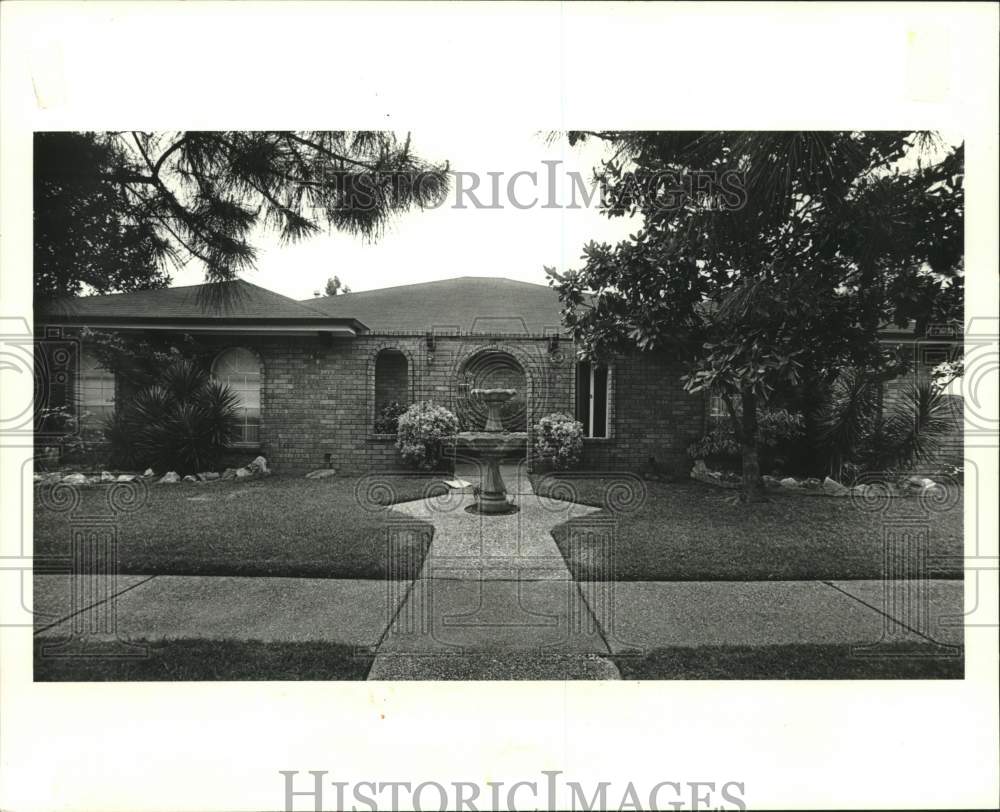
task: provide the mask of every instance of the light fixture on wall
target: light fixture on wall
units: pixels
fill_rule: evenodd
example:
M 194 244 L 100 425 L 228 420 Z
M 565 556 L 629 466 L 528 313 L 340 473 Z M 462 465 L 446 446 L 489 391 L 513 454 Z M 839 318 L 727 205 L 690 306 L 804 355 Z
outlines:
M 436 338 L 433 332 L 427 332 L 425 336 L 426 347 L 429 353 L 433 353 L 436 348 Z
M 548 338 L 548 353 L 554 353 L 558 352 L 559 348 L 559 334 L 550 334 Z

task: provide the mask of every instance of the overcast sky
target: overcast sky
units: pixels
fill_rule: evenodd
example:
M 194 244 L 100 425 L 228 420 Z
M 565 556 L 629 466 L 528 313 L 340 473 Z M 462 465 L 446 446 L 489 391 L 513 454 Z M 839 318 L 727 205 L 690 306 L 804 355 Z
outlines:
M 572 199 L 572 173 L 578 173 L 589 191 L 593 168 L 611 153 L 603 142 L 592 140 L 570 148 L 565 138 L 548 139 L 543 132 L 462 131 L 412 133 L 412 147 L 418 155 L 432 162 L 447 161 L 456 173 L 475 173 L 481 180 L 472 194 L 484 205 L 491 205 L 492 180 L 486 173 L 503 173 L 498 178 L 500 208 L 476 208 L 469 194 L 458 195 L 455 184 L 469 190 L 471 176 L 456 182 L 445 203 L 440 208 L 403 214 L 390 223 L 384 235 L 374 243 L 342 233 L 320 234 L 292 245 L 282 245 L 274 233 L 262 231 L 254 242 L 259 251 L 257 269 L 244 275 L 246 280 L 296 299 L 310 298 L 315 290 L 323 290 L 326 280 L 335 275 L 356 291 L 464 276 L 500 276 L 545 285 L 544 265 L 562 270 L 579 266 L 583 245 L 590 240 L 614 242 L 637 230 L 640 222 L 624 218 L 610 219 L 597 212 L 596 197 L 591 205 L 566 205 Z M 172 285 L 200 284 L 205 278 L 200 263 L 194 263 L 175 274 Z M 904 170 L 916 166 L 916 150 L 899 164 Z M 923 160 L 940 160 L 943 149 L 923 153 Z M 954 134 L 943 134 L 944 144 L 958 144 L 962 140 Z M 559 208 L 542 208 L 555 195 Z M 536 173 L 537 182 L 526 176 L 514 177 L 519 172 Z M 513 182 L 514 205 L 508 196 L 508 184 Z M 549 182 L 554 172 L 557 181 L 554 193 Z M 555 169 L 543 162 L 561 162 Z
M 589 187 L 593 168 L 606 152 L 600 141 L 570 148 L 564 137 L 547 144 L 544 133 L 487 132 L 412 133 L 412 147 L 417 154 L 430 161 L 449 161 L 452 171 L 477 173 L 484 179 L 475 194 L 486 205 L 491 204 L 488 172 L 503 172 L 499 179 L 501 209 L 476 209 L 467 195 L 462 198 L 467 208 L 457 209 L 455 191 L 439 209 L 409 212 L 396 219 L 378 241 L 372 243 L 341 233 L 321 234 L 284 247 L 273 233 L 262 233 L 256 241 L 259 252 L 257 270 L 243 275 L 246 280 L 297 299 L 308 298 L 334 274 L 356 291 L 463 276 L 499 276 L 542 284 L 547 282 L 542 266 L 578 267 L 583 245 L 590 240 L 615 242 L 635 230 L 638 225 L 623 218 L 611 220 L 599 214 L 595 201 L 590 207 L 542 209 L 550 193 L 548 181 L 551 170 L 542 161 L 563 161 L 558 168 L 557 201 L 569 202 L 572 182 L 566 173 L 579 171 Z M 202 283 L 203 270 L 193 263 L 173 277 L 173 286 Z M 537 172 L 537 187 L 527 175 L 514 179 L 515 199 L 525 207 L 538 197 L 537 206 L 518 210 L 507 198 L 507 186 L 515 172 Z M 462 181 L 467 189 L 472 179 Z

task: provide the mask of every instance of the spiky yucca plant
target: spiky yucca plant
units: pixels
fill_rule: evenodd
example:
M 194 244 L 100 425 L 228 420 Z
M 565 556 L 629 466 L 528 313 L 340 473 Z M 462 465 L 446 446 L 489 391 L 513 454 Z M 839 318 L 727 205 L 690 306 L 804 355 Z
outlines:
M 106 423 L 104 430 L 116 463 L 125 467 L 149 467 L 159 473 L 174 471 L 183 475 L 217 468 L 223 451 L 237 439 L 239 433 L 238 396 L 228 387 L 212 379 L 210 375 L 190 360 L 179 359 L 166 366 L 155 383 L 139 391 L 114 412 Z
M 884 435 L 887 441 L 884 445 L 883 458 L 880 462 L 887 468 L 906 468 L 927 461 L 940 451 L 942 439 L 952 430 L 953 424 L 946 396 L 931 381 L 917 384 L 909 384 L 902 392 L 901 399 L 892 413 L 885 420 Z
M 899 398 L 889 412 L 880 410 L 879 393 L 881 384 L 877 378 L 850 370 L 843 373 L 835 384 L 831 401 L 818 416 L 819 438 L 828 453 L 831 476 L 839 480 L 844 478 L 845 471 L 863 469 L 876 471 L 883 470 L 905 469 L 928 460 L 939 451 L 941 441 L 952 429 L 947 400 L 939 388 L 929 381 L 907 384 L 902 390 Z

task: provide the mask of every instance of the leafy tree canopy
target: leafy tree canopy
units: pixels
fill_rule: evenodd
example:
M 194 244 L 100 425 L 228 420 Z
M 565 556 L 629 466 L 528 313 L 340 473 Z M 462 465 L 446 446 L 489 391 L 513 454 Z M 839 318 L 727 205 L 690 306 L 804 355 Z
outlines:
M 341 294 L 345 294 L 350 292 L 351 288 L 345 284 L 342 283 L 338 276 L 335 275 L 327 280 L 324 291 L 326 296 L 335 296 Z
M 199 261 L 209 282 L 229 281 L 255 265 L 253 238 L 258 229 L 274 229 L 283 241 L 294 241 L 328 228 L 377 239 L 389 219 L 406 211 L 438 203 L 448 187 L 447 165 L 432 164 L 413 154 L 409 142 L 387 132 L 179 132 L 37 133 L 35 139 L 35 226 L 34 247 L 36 299 L 79 294 L 88 288 L 99 294 L 162 286 L 169 282 L 168 269 Z
M 931 134 L 899 132 L 598 132 L 569 134 L 570 143 L 600 137 L 616 150 L 596 171 L 606 216 L 640 215 L 642 223 L 636 234 L 616 245 L 590 243 L 585 247 L 582 268 L 563 272 L 547 269 L 564 306 L 563 319 L 588 354 L 627 349 L 668 349 L 682 354 L 691 365 L 685 383 L 690 391 L 709 390 L 736 398 L 743 411 L 737 428 L 748 453 L 756 448 L 756 403 L 768 401 L 776 390 L 798 384 L 804 375 L 829 382 L 845 365 L 878 370 L 889 362 L 878 340 L 878 330 L 889 322 L 923 329 L 933 321 L 962 317 L 963 148 L 958 146 L 934 163 L 921 161 L 942 145 Z M 756 464 L 744 457 L 744 477 L 754 478 Z

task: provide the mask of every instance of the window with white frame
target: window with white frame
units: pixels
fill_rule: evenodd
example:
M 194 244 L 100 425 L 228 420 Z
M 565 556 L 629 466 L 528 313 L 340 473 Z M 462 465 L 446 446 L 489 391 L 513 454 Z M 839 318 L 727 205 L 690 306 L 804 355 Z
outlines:
M 576 396 L 575 415 L 577 420 L 583 424 L 584 436 L 594 438 L 607 438 L 609 434 L 610 390 L 610 374 L 608 366 L 587 361 L 582 361 L 577 364 L 576 373 Z
M 711 395 L 709 399 L 709 408 L 708 410 L 710 419 L 719 419 L 728 418 L 729 415 L 726 406 L 724 397 L 720 395 Z
M 213 378 L 226 385 L 238 396 L 240 423 L 241 427 L 238 442 L 245 444 L 255 444 L 259 443 L 261 373 L 261 365 L 256 353 L 246 348 L 235 347 L 224 350 L 216 357 L 212 369 Z
M 82 413 L 88 415 L 90 419 L 101 419 L 110 415 L 114 408 L 115 392 L 115 374 L 101 366 L 97 358 L 89 353 L 84 352 L 81 359 L 79 383 L 79 400 Z

